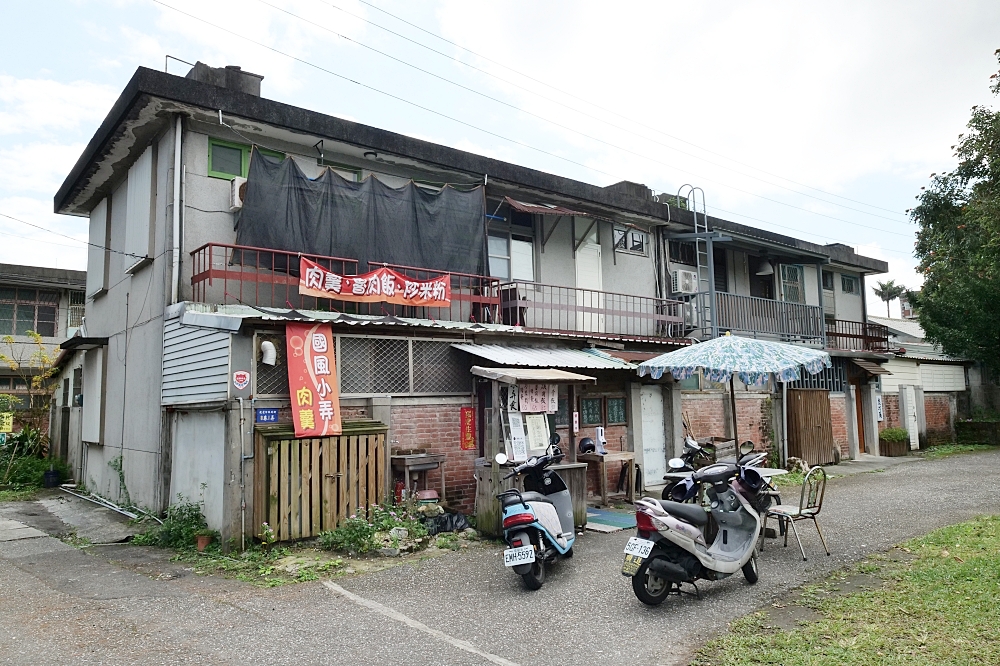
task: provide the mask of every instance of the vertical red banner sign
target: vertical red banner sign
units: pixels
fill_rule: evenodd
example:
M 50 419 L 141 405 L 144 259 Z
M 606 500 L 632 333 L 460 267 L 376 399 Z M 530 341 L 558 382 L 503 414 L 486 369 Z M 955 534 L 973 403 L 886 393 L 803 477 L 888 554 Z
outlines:
M 476 446 L 475 425 L 474 408 L 470 407 L 462 407 L 460 411 L 461 434 L 460 444 L 461 450 L 476 450 Z
M 334 340 L 330 323 L 286 323 L 286 340 L 288 371 L 291 406 L 296 437 L 318 437 L 341 434 L 342 430 L 335 356 Z

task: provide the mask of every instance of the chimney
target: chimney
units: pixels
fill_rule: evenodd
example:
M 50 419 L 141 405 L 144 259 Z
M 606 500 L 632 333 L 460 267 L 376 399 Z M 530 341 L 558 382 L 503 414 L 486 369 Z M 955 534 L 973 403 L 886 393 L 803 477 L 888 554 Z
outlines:
M 244 71 L 238 66 L 227 66 L 223 68 L 215 68 L 198 61 L 187 74 L 186 78 L 260 97 L 260 89 L 263 76 Z

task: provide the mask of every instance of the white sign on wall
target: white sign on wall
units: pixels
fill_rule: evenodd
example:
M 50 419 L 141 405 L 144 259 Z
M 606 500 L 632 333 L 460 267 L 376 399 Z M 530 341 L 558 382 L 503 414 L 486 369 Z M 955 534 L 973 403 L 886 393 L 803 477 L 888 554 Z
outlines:
M 510 411 L 508 414 L 508 421 L 510 428 L 510 435 L 512 460 L 519 462 L 527 460 L 528 456 L 528 448 L 525 434 L 523 421 L 521 413 L 517 411 Z
M 876 409 L 877 421 L 881 422 L 884 421 L 883 403 L 881 394 L 876 394 Z

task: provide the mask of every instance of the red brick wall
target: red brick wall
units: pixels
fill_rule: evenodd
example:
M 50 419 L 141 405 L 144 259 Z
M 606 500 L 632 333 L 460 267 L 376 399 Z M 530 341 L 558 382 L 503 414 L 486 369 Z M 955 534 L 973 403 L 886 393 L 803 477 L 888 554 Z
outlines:
M 451 509 L 470 515 L 474 509 L 476 485 L 474 477 L 475 460 L 478 454 L 477 450 L 461 450 L 460 445 L 460 409 L 464 406 L 472 406 L 471 400 L 465 404 L 395 405 L 391 407 L 391 432 L 393 453 L 399 450 L 423 449 L 426 453 L 442 453 L 447 456 L 444 469 L 446 486 L 446 501 Z M 432 470 L 426 473 L 426 488 L 440 490 L 440 470 Z
M 899 404 L 899 398 L 898 394 L 882 394 L 884 420 L 878 424 L 879 431 L 892 427 L 901 427 Z
M 682 412 L 693 436 L 699 438 L 714 436 L 726 436 L 729 417 L 727 413 L 728 396 L 721 393 L 683 394 L 682 401 Z M 769 395 L 762 393 L 736 394 L 738 434 L 740 442 L 752 440 L 758 449 L 769 447 L 771 438 L 770 409 Z
M 951 394 L 944 393 L 938 394 L 924 394 L 925 417 L 928 443 L 933 444 L 945 443 L 953 441 L 953 430 L 951 406 Z
M 847 429 L 846 410 L 846 406 L 844 394 L 830 394 L 830 401 L 832 432 L 835 445 L 839 447 L 843 460 L 849 457 L 849 446 Z

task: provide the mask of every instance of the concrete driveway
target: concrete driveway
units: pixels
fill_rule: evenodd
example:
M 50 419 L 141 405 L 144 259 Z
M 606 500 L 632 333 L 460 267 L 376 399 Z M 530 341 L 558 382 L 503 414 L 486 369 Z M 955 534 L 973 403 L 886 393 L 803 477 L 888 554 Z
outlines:
M 793 541 L 787 549 L 769 541 L 761 563 L 760 583 L 749 587 L 740 576 L 701 585 L 702 599 L 672 598 L 656 609 L 645 607 L 634 598 L 629 581 L 618 573 L 622 549 L 631 531 L 607 535 L 588 533 L 578 541 L 576 558 L 551 566 L 545 586 L 539 592 L 525 592 L 519 579 L 503 569 L 498 550 L 482 548 L 324 585 L 318 582 L 264 590 L 233 581 L 192 576 L 155 581 L 45 536 L 0 542 L 0 653 L 5 663 L 154 664 L 190 663 L 345 664 L 551 664 L 584 663 L 681 664 L 706 640 L 732 620 L 771 602 L 788 590 L 901 540 L 985 513 L 1000 513 L 1000 451 L 897 465 L 883 472 L 858 474 L 830 481 L 821 522 L 834 556 L 826 557 L 811 525 L 801 531 L 809 560 L 803 563 Z

